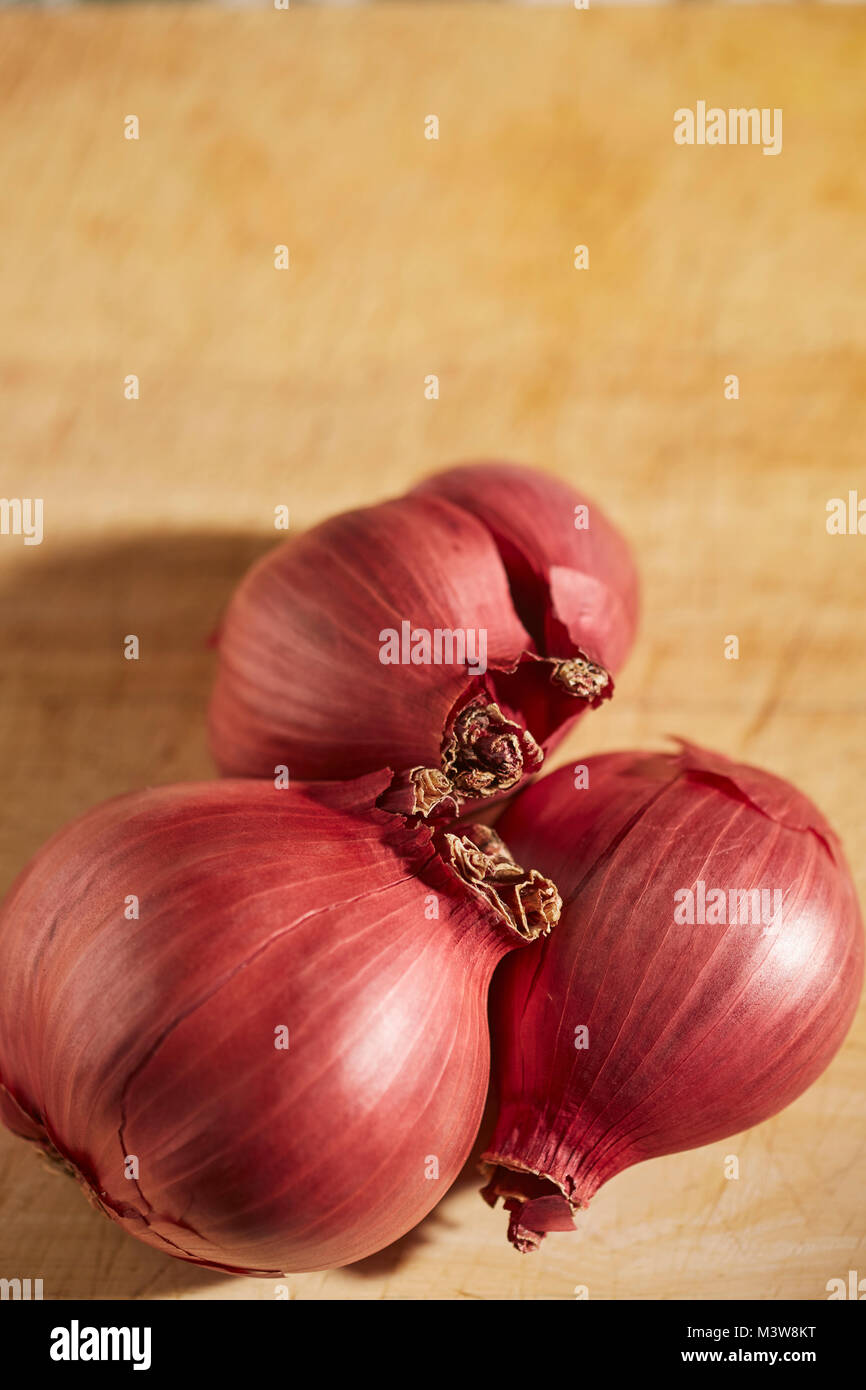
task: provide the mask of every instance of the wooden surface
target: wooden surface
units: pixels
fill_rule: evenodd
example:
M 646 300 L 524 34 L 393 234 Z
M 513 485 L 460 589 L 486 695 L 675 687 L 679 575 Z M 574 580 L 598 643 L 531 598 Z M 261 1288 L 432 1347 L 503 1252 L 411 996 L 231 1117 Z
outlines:
M 564 754 L 657 743 L 673 730 L 796 779 L 838 826 L 866 897 L 864 632 L 866 538 L 827 535 L 826 500 L 863 489 L 866 169 L 863 164 L 866 15 L 856 10 L 550 11 L 388 6 L 384 10 L 7 12 L 0 16 L 0 262 L 3 494 L 44 498 L 44 544 L 0 536 L 2 773 L 1 889 L 54 829 L 98 800 L 144 784 L 212 776 L 203 728 L 213 658 L 205 643 L 229 591 L 252 557 L 274 542 L 273 506 L 289 504 L 295 531 L 334 510 L 387 496 L 446 461 L 495 454 L 546 465 L 595 495 L 632 540 L 644 575 L 643 633 L 613 702 L 586 719 Z M 422 1226 L 396 1246 L 351 1269 L 288 1278 L 292 1298 L 571 1298 L 580 1284 L 595 1298 L 826 1298 L 826 1280 L 866 1269 L 863 1218 L 863 1016 L 822 1081 L 782 1115 L 741 1137 L 631 1169 L 599 1194 L 575 1235 L 551 1235 L 540 1254 L 520 1257 L 505 1242 L 505 1216 L 482 1205 L 471 1169 Z M 127 1237 L 5 1131 L 0 1139 L 0 1276 L 43 1277 L 46 1298 L 272 1298 L 271 1282 L 226 1278 L 165 1257 Z M 673 110 L 696 102 L 784 108 L 784 152 L 774 159 L 753 148 L 679 148 L 672 143 Z M 141 661 L 122 660 L 122 638 L 139 634 Z M 574 244 L 590 246 L 590 271 L 572 269 Z M 123 117 L 138 114 L 142 139 L 123 140 Z M 290 271 L 273 269 L 275 244 L 290 246 Z M 140 400 L 123 399 L 126 374 L 141 376 Z M 423 139 L 425 115 L 439 115 L 440 141 Z M 740 661 L 723 659 L 725 635 L 739 635 Z M 724 376 L 739 374 L 741 399 L 724 399 Z M 740 1180 L 724 1179 L 724 1155 L 739 1155 Z M 424 399 L 424 377 L 439 374 L 440 400 Z

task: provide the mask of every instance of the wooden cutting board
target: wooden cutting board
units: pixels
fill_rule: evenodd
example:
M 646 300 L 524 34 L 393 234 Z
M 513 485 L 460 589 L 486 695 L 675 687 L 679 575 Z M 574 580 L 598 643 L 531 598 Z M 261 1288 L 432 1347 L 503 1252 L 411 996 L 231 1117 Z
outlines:
M 0 15 L 0 301 L 4 496 L 44 498 L 44 543 L 0 535 L 2 770 L 1 888 L 57 826 L 104 797 L 145 784 L 212 776 L 202 723 L 214 659 L 205 642 L 236 579 L 274 539 L 274 507 L 288 504 L 295 532 L 334 510 L 388 496 L 444 462 L 493 454 L 539 463 L 596 496 L 632 540 L 645 578 L 643 632 L 613 702 L 587 719 L 560 758 L 682 734 L 794 778 L 837 824 L 864 892 L 866 537 L 827 534 L 826 501 L 863 491 L 866 251 L 865 14 L 855 10 L 599 10 L 390 5 L 381 9 L 245 12 L 153 7 Z M 647 1298 L 825 1298 L 827 1280 L 866 1270 L 862 1214 L 864 1025 L 862 1017 L 823 1080 L 780 1116 L 741 1137 L 627 1171 L 598 1196 L 576 1234 L 550 1236 L 539 1254 L 520 1257 L 505 1242 L 505 1218 L 482 1204 L 471 1168 L 421 1228 L 355 1268 L 289 1278 L 292 1298 L 496 1299 Z M 272 1298 L 271 1282 L 224 1277 L 169 1259 L 127 1237 L 5 1132 L 0 1140 L 0 1276 L 43 1277 L 46 1298 Z M 675 145 L 672 113 L 697 103 L 783 109 L 783 150 Z M 122 660 L 122 638 L 139 634 L 141 661 Z M 725 1155 L 739 1156 L 740 1179 L 725 1180 Z M 289 247 L 289 270 L 274 269 L 275 246 Z M 576 245 L 589 247 L 589 270 L 574 269 Z M 124 139 L 126 116 L 138 116 L 140 139 Z M 729 634 L 739 636 L 739 661 L 723 657 Z M 739 377 L 739 399 L 725 399 L 727 375 Z M 139 399 L 124 398 L 127 376 L 139 377 Z M 439 140 L 425 139 L 427 116 L 438 116 Z

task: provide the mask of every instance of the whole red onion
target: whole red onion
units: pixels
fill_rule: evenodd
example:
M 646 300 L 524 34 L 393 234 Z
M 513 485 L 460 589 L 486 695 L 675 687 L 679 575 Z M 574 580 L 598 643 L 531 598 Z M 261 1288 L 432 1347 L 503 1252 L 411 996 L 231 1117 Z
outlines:
M 280 764 L 304 780 L 351 777 L 390 766 L 403 792 L 392 807 L 423 814 L 507 792 L 538 767 L 543 755 L 586 708 L 611 695 L 612 680 L 633 639 L 637 607 L 636 579 L 627 546 L 602 515 L 569 487 L 534 470 L 504 465 L 478 465 L 441 474 L 403 498 L 336 516 L 273 551 L 250 570 L 231 601 L 219 635 L 219 666 L 210 711 L 211 744 L 217 764 L 226 775 L 271 776 Z
M 564 768 L 519 794 L 497 823 L 512 852 L 552 878 L 564 898 L 562 919 L 551 939 L 511 958 L 497 977 L 492 1008 L 493 1072 L 500 1094 L 495 1130 L 485 1158 L 493 1168 L 484 1195 L 492 1205 L 501 1196 L 511 1214 L 509 1237 L 520 1250 L 534 1249 L 548 1230 L 571 1229 L 574 1209 L 585 1207 L 599 1186 L 634 1162 L 720 1140 L 772 1116 L 797 1097 L 827 1066 L 846 1034 L 859 998 L 863 966 L 863 933 L 855 891 L 835 833 L 806 797 L 775 776 L 685 744 L 678 754 L 619 753 L 588 759 L 588 787 Z
M 342 1265 L 386 1246 L 424 1217 L 455 1179 L 476 1136 L 488 1080 L 487 986 L 504 952 L 550 927 L 559 907 L 553 886 L 518 869 L 487 830 L 488 855 L 465 837 L 442 836 L 447 864 L 433 848 L 431 830 L 373 808 L 388 772 L 343 786 L 283 789 L 247 781 L 156 788 L 112 800 L 57 833 L 20 876 L 0 912 L 0 1111 L 10 1128 L 36 1142 L 71 1171 L 105 1212 L 138 1238 L 172 1255 L 222 1269 L 264 1275 Z

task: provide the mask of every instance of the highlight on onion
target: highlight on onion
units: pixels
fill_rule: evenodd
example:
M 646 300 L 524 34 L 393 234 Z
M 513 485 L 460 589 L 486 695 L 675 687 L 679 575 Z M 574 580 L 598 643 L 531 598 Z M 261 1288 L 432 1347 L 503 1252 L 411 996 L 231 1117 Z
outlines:
M 483 1195 L 492 1206 L 501 1198 L 510 1214 L 509 1238 L 520 1251 L 534 1250 L 549 1230 L 567 1230 L 601 1185 L 631 1164 L 726 1138 L 773 1115 L 799 1096 L 825 1069 L 845 1037 L 857 1006 L 863 974 L 863 932 L 856 894 L 838 839 L 819 811 L 796 788 L 769 774 L 684 743 L 677 754 L 617 753 L 587 759 L 588 785 L 564 768 L 519 793 L 496 824 L 513 853 L 555 880 L 563 899 L 562 919 L 552 937 L 505 962 L 494 984 L 492 1004 L 493 1078 L 499 1095 L 496 1125 L 485 1158 L 490 1170 Z
M 590 648 L 600 663 L 613 674 L 622 668 L 634 640 L 638 616 L 638 582 L 628 544 L 596 505 L 559 479 L 536 469 L 507 463 L 482 462 L 454 467 L 433 475 L 414 488 L 410 496 L 444 498 L 481 521 L 492 536 L 508 577 L 516 609 L 539 652 Z
M 374 808 L 389 779 L 388 771 L 350 784 L 310 788 L 238 780 L 157 788 L 111 800 L 60 831 L 21 874 L 0 911 L 0 1113 L 10 1128 L 38 1145 L 77 1178 L 98 1206 L 134 1236 L 171 1255 L 231 1272 L 270 1275 L 342 1265 L 385 1247 L 422 1219 L 452 1184 L 476 1137 L 488 1081 L 487 988 L 500 957 L 551 928 L 560 907 L 555 888 L 534 871 L 523 872 L 491 831 L 438 832 Z
M 455 469 L 432 478 L 404 497 L 334 517 L 274 550 L 251 569 L 232 598 L 218 637 L 218 669 L 209 715 L 211 746 L 217 765 L 226 776 L 272 776 L 277 765 L 306 780 L 347 778 L 391 767 L 397 773 L 391 804 L 409 814 L 449 814 L 516 789 L 583 712 L 611 695 L 615 675 L 632 644 L 637 618 L 637 579 L 627 546 L 601 512 L 566 485 L 530 468 L 489 463 Z

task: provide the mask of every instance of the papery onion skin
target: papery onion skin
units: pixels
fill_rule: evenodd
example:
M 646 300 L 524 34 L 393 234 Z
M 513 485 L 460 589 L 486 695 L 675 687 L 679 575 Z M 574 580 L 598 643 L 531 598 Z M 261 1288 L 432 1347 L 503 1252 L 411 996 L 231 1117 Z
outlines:
M 488 665 L 512 667 L 533 644 L 513 611 L 505 574 L 484 526 L 448 503 L 401 499 L 335 516 L 274 550 L 253 567 L 234 595 L 219 634 L 219 667 L 210 709 L 211 743 L 218 766 L 226 775 L 272 776 L 276 764 L 287 763 L 293 776 L 307 780 L 357 776 L 386 767 L 438 766 L 443 732 L 451 711 L 468 684 L 466 671 L 454 665 L 385 664 L 380 661 L 381 631 L 400 628 L 403 618 L 431 630 L 486 629 Z
M 547 1230 L 565 1230 L 602 1184 L 633 1163 L 724 1139 L 773 1115 L 799 1096 L 824 1070 L 843 1041 L 857 1006 L 863 975 L 863 930 L 855 890 L 835 832 L 805 796 L 774 776 L 684 743 L 678 754 L 619 753 L 588 758 L 588 787 L 576 790 L 571 770 L 562 769 L 517 795 L 497 824 L 511 851 L 554 879 L 565 900 L 556 934 L 503 964 L 494 984 L 491 1012 L 494 1084 L 499 1092 L 497 1123 L 484 1160 L 492 1166 L 484 1196 L 493 1205 L 500 1196 L 511 1214 L 509 1237 L 523 1251 L 535 1249 Z M 675 893 L 698 884 L 725 889 L 778 888 L 784 892 L 778 926 L 674 924 Z
M 575 533 L 571 489 L 532 470 L 506 469 L 484 473 L 491 486 L 508 490 L 524 477 L 532 478 L 536 497 L 554 489 L 535 543 L 558 561 L 549 575 L 520 558 L 512 576 L 488 525 L 467 506 L 435 494 L 435 477 L 425 491 L 332 518 L 263 557 L 242 581 L 227 610 L 219 636 L 219 664 L 209 715 L 211 748 L 220 771 L 227 776 L 273 776 L 275 766 L 288 765 L 293 776 L 307 780 L 353 777 L 390 765 L 399 775 L 413 769 L 440 769 L 458 714 L 475 696 L 493 704 L 546 751 L 586 708 L 610 696 L 613 682 L 599 665 L 602 650 L 619 666 L 633 637 L 635 613 L 615 589 L 616 581 L 631 595 L 635 576 L 624 540 L 596 513 L 595 532 L 579 553 L 599 571 L 575 576 L 561 561 Z M 391 664 L 380 661 L 382 631 L 400 631 L 404 621 L 415 630 L 485 633 L 487 670 L 482 676 L 457 663 Z M 534 615 L 541 600 L 538 590 L 550 581 L 555 585 L 569 622 L 540 622 L 529 633 L 517 612 L 527 585 L 526 610 Z M 589 663 L 592 674 L 584 687 L 558 675 L 560 662 Z M 530 757 L 525 776 L 537 770 Z
M 0 1112 L 11 1129 L 43 1146 L 72 1169 L 101 1207 L 132 1234 L 167 1253 L 227 1271 L 271 1276 L 353 1262 L 387 1245 L 420 1221 L 444 1194 L 468 1155 L 480 1121 L 489 1068 L 486 998 L 489 979 L 501 955 L 521 941 L 432 851 L 430 831 L 370 807 L 389 779 L 388 771 L 342 787 L 276 789 L 272 784 L 230 781 L 153 789 L 112 800 L 56 834 L 20 876 L 0 912 Z M 125 1157 L 138 1159 L 138 1178 L 125 1177 Z M 139 899 L 139 918 L 124 916 L 132 894 Z M 277 1029 L 288 1028 L 288 1048 L 276 1048 Z
M 495 461 L 461 465 L 441 472 L 422 482 L 410 495 L 443 497 L 481 520 L 494 539 L 508 571 L 518 613 L 535 640 L 537 649 L 546 655 L 568 657 L 580 648 L 614 675 L 621 669 L 635 637 L 639 614 L 639 589 L 637 573 L 626 541 L 594 503 L 560 479 L 526 466 Z

